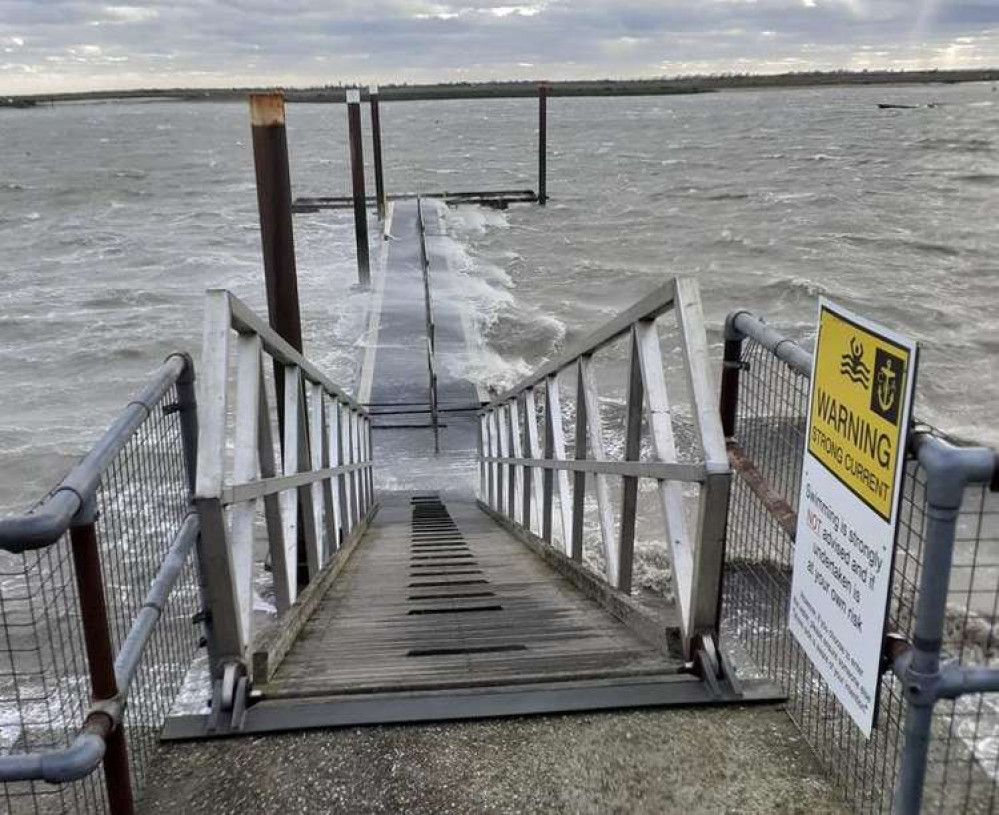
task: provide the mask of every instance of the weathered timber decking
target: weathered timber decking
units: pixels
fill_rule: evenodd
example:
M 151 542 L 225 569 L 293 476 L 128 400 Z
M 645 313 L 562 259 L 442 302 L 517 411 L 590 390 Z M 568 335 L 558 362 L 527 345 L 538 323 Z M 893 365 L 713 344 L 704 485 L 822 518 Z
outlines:
M 266 698 L 299 697 L 319 694 L 456 688 L 537 682 L 662 675 L 678 671 L 679 663 L 643 641 L 549 567 L 472 504 L 449 502 L 446 514 L 436 514 L 432 522 L 414 518 L 409 502 L 397 499 L 382 508 L 366 540 L 322 602 L 264 692 Z

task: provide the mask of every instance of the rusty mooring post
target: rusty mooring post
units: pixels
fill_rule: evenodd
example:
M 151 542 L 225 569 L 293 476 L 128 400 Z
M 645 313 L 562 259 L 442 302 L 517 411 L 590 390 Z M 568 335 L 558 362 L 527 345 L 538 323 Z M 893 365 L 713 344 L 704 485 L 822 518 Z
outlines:
M 80 618 L 83 630 L 85 651 L 89 670 L 92 696 L 96 702 L 111 702 L 119 697 L 114 668 L 114 655 L 107 609 L 96 526 L 96 509 L 92 497 L 85 506 L 80 518 L 69 528 L 76 586 L 80 603 Z M 104 778 L 110 813 L 114 815 L 133 815 L 135 810 L 124 721 L 120 721 L 105 737 L 105 753 L 103 759 Z
M 360 107 L 360 91 L 356 89 L 346 90 L 353 200 L 359 284 L 366 287 L 370 284 L 370 270 L 367 223 L 366 201 Z
M 272 327 L 297 350 L 302 351 L 301 324 L 291 208 L 291 190 L 283 94 L 279 93 L 250 94 L 251 126 L 269 320 Z M 279 389 L 283 383 L 283 375 L 276 378 Z M 279 394 L 278 407 L 284 403 Z
M 386 212 L 386 198 L 384 186 L 381 144 L 379 101 L 379 90 L 377 85 L 371 85 L 369 89 L 369 94 L 373 148 L 374 174 L 375 178 L 377 213 L 380 221 L 384 220 Z
M 271 327 L 299 352 L 303 348 L 291 206 L 291 188 L 285 120 L 284 98 L 280 92 L 250 95 L 251 126 L 269 320 Z M 274 380 L 279 429 L 282 449 L 284 445 L 284 365 L 275 358 L 274 363 Z M 304 531 L 299 504 L 299 522 L 298 559 L 301 585 L 308 583 Z
M 547 199 L 547 178 L 546 155 L 547 131 L 547 102 L 549 91 L 548 85 L 542 84 L 538 86 L 539 112 L 539 141 L 538 170 L 539 174 L 538 185 L 538 204 L 545 206 Z

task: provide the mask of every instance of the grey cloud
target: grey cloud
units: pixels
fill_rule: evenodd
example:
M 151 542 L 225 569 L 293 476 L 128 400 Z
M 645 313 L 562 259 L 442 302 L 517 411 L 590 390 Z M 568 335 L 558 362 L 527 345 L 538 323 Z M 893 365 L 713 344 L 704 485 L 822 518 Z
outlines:
M 761 70 L 855 67 L 978 67 L 999 63 L 999 6 L 992 0 L 622 0 L 209 0 L 84 2 L 80 0 L 0 0 L 0 94 L 42 89 L 232 84 L 323 84 L 344 79 L 385 82 L 537 77 L 560 78 L 673 74 L 698 71 Z

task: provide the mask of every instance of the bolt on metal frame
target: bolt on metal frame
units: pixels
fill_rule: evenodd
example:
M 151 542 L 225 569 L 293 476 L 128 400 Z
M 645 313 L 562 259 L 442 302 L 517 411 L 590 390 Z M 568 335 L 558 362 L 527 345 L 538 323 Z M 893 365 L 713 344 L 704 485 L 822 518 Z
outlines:
M 695 280 L 676 277 L 486 405 L 479 413 L 480 494 L 484 503 L 516 525 L 553 544 L 557 516 L 565 556 L 581 562 L 583 553 L 583 516 L 587 475 L 593 480 L 607 583 L 626 594 L 632 590 L 639 479 L 655 479 L 679 613 L 684 651 L 689 656 L 717 638 L 729 485 L 731 476 L 712 379 L 699 292 Z M 592 369 L 593 354 L 622 336 L 629 343 L 624 460 L 609 460 L 605 449 L 598 391 Z M 691 405 L 700 462 L 679 463 L 656 318 L 670 311 L 675 312 Z M 567 458 L 564 434 L 564 412 L 559 384 L 560 373 L 575 370 L 575 458 Z M 697 520 L 693 530 L 685 514 L 684 484 L 699 484 Z M 611 501 L 611 482 L 621 478 L 621 520 L 616 529 Z M 653 460 L 641 460 L 643 416 L 647 425 Z M 538 432 L 538 403 L 544 404 L 544 433 Z
M 302 523 L 309 581 L 314 580 L 351 538 L 362 531 L 375 506 L 370 418 L 368 411 L 326 377 L 235 296 L 224 290 L 208 290 L 206 297 L 198 468 L 195 497 L 202 528 L 201 550 L 213 637 L 211 672 L 218 697 L 212 711 L 231 712 L 251 682 L 249 653 L 255 638 L 253 614 L 254 530 L 258 500 L 263 502 L 267 542 L 279 620 L 292 608 L 304 587 L 299 581 L 298 562 L 299 519 Z M 280 457 L 276 456 L 272 433 L 274 413 L 265 378 L 264 355 L 270 356 L 282 369 L 284 388 L 284 434 Z M 235 450 L 231 467 L 227 467 L 227 449 Z M 235 356 L 234 376 L 230 376 L 230 356 Z

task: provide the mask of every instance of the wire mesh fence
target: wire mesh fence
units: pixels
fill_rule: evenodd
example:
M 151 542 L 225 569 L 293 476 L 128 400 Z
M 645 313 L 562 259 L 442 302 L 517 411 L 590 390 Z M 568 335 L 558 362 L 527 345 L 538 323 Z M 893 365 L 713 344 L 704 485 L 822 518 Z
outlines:
M 69 533 L 50 546 L 21 554 L 0 552 L 0 756 L 46 752 L 69 746 L 78 734 L 92 702 L 81 612 L 81 600 L 75 578 Z M 112 646 L 117 655 L 168 552 L 190 509 L 189 482 L 176 383 L 170 384 L 106 466 L 95 495 L 96 525 Z M 201 628 L 194 620 L 201 607 L 197 569 L 192 555 L 186 562 L 150 638 L 129 689 L 124 719 L 133 788 L 139 791 L 161 727 L 180 690 L 200 644 Z M 105 812 L 107 803 L 102 769 L 77 782 L 58 784 L 34 781 L 0 783 L 0 809 L 13 813 Z
M 877 719 L 870 739 L 865 739 L 789 633 L 787 616 L 794 548 L 794 526 L 805 439 L 809 378 L 783 361 L 761 342 L 749 337 L 743 342 L 733 454 L 737 463 L 730 508 L 724 591 L 724 632 L 750 657 L 756 671 L 780 685 L 788 695 L 788 711 L 854 811 L 862 813 L 890 813 L 903 739 L 906 703 L 900 681 L 888 670 L 881 679 Z M 955 562 L 950 581 L 945 656 L 973 665 L 996 662 L 999 602 L 999 496 L 982 487 L 968 488 L 960 517 Z M 937 704 L 923 812 L 974 813 L 995 811 L 996 779 L 999 768 L 999 705 L 993 697 L 979 694 Z M 887 631 L 911 641 L 923 553 L 926 514 L 925 473 L 915 461 L 907 462 L 896 542 Z

